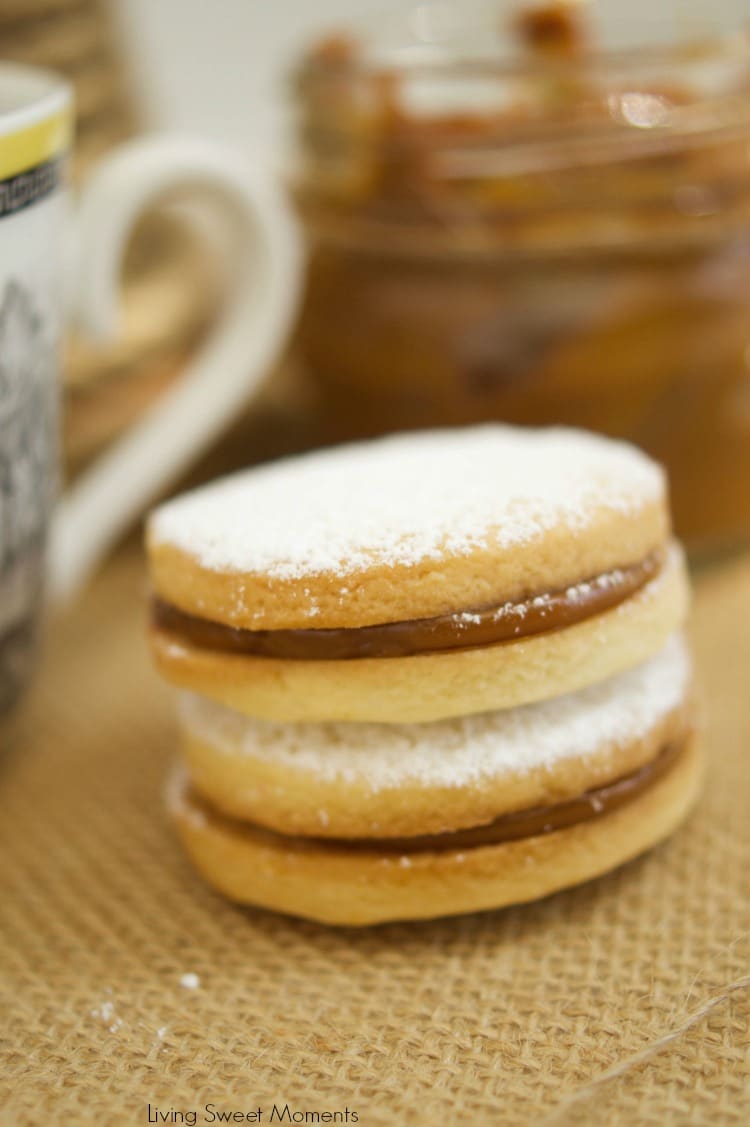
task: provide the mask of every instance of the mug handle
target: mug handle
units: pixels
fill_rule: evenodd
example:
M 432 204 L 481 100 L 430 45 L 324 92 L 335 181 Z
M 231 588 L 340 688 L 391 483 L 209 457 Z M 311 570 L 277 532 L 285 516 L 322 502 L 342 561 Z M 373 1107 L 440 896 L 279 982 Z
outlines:
M 123 254 L 134 225 L 146 210 L 178 192 L 214 207 L 226 227 L 227 245 L 233 249 L 233 284 L 216 327 L 172 388 L 162 395 L 152 409 L 87 470 L 61 500 L 52 523 L 49 588 L 52 599 L 68 600 L 83 584 L 112 543 L 177 476 L 219 435 L 273 364 L 288 337 L 298 302 L 301 272 L 300 239 L 277 188 L 253 172 L 238 155 L 213 143 L 176 137 L 139 139 L 124 145 L 97 167 L 83 190 L 74 224 L 72 278 L 68 278 L 69 312 L 85 331 L 100 339 L 110 338 L 116 329 L 119 280 Z

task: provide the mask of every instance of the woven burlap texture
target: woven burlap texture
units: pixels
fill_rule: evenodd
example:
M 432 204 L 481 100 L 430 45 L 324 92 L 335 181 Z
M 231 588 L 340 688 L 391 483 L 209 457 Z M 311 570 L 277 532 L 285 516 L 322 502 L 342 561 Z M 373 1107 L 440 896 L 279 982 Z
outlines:
M 693 633 L 708 709 L 709 780 L 699 810 L 672 841 L 608 877 L 531 906 L 440 922 L 343 932 L 229 905 L 203 885 L 184 859 L 162 812 L 162 782 L 175 745 L 169 695 L 151 672 L 144 639 L 145 583 L 139 554 L 128 551 L 110 566 L 74 612 L 49 627 L 41 670 L 27 702 L 1 729 L 4 753 L 0 771 L 0 905 L 1 1122 L 11 1124 L 146 1124 L 148 1110 L 203 1115 L 209 1101 L 225 1111 L 261 1110 L 267 1124 L 274 1103 L 293 1112 L 346 1111 L 364 1125 L 423 1124 L 747 1124 L 750 1104 L 748 1061 L 750 892 L 748 792 L 750 766 L 750 559 L 715 568 L 698 581 Z M 198 975 L 197 989 L 182 984 L 184 975 Z

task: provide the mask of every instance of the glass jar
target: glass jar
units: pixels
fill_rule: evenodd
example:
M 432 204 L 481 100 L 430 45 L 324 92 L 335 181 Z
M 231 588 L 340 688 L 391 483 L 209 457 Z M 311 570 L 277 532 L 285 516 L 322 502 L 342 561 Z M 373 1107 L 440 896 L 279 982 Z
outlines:
M 366 34 L 330 39 L 308 53 L 296 72 L 297 140 L 292 189 L 309 241 L 309 279 L 295 346 L 340 436 L 493 419 L 525 424 L 568 423 L 631 439 L 661 460 L 669 470 L 677 530 L 694 545 L 714 545 L 750 533 L 750 35 L 720 25 L 721 3 L 711 11 L 712 27 L 672 26 L 662 11 L 645 28 L 621 27 L 622 4 L 603 0 L 591 9 L 563 4 L 531 9 L 508 3 L 418 4 Z M 638 46 L 638 32 L 648 31 L 650 46 Z

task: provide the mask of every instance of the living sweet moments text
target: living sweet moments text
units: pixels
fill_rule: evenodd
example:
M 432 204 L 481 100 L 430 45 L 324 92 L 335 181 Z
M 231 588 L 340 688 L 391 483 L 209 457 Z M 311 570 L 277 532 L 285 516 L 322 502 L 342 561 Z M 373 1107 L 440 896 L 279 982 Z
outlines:
M 180 1109 L 152 1104 L 147 1104 L 147 1124 L 176 1124 L 194 1127 L 198 1124 L 298 1124 L 305 1125 L 328 1124 L 357 1124 L 359 1119 L 358 1112 L 347 1107 L 340 1109 L 302 1109 L 293 1107 L 287 1103 L 275 1103 L 265 1108 L 242 1109 L 222 1107 L 211 1101 L 199 1108 Z

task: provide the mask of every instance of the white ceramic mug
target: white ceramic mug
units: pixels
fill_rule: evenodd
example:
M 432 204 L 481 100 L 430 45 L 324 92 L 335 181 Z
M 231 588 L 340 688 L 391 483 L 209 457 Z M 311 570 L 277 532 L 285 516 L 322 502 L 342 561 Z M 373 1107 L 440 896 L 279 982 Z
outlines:
M 3 644 L 19 630 L 27 640 L 45 581 L 54 596 L 65 597 L 76 591 L 117 535 L 211 442 L 246 400 L 285 342 L 295 309 L 300 272 L 297 236 L 278 193 L 238 156 L 208 142 L 166 137 L 129 142 L 100 164 L 73 209 L 65 185 L 65 165 L 72 134 L 72 99 L 69 85 L 56 75 L 30 67 L 0 64 L 0 683 L 13 653 Z M 101 340 L 116 328 L 120 264 L 129 234 L 145 210 L 177 192 L 212 207 L 225 227 L 221 245 L 232 253 L 230 294 L 214 331 L 177 382 L 140 421 L 57 501 L 57 456 L 58 344 L 66 318 L 74 318 L 84 330 Z

